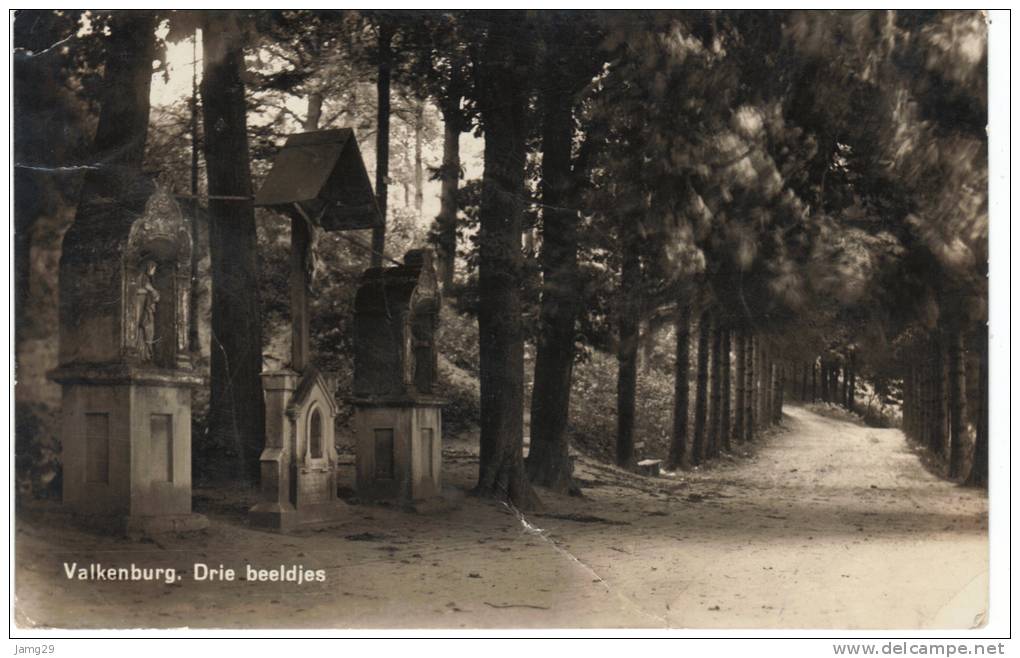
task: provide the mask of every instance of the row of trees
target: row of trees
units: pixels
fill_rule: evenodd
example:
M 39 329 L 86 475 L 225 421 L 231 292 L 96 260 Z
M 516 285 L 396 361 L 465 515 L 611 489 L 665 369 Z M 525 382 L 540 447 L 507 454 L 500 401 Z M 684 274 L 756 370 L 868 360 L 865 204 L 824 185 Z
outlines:
M 352 79 L 375 82 L 376 117 L 360 135 L 375 133 L 377 194 L 386 205 L 391 82 L 409 99 L 408 108 L 436 107 L 444 123 L 441 208 L 433 229 L 446 291 L 479 318 L 481 461 L 477 492 L 526 506 L 537 503 L 531 483 L 564 490 L 571 486 L 568 432 L 573 365 L 582 348 L 615 351 L 618 357 L 617 461 L 626 467 L 634 460 L 635 381 L 640 343 L 670 325 L 676 337 L 674 423 L 669 462 L 674 467 L 700 463 L 780 417 L 783 391 L 806 355 L 818 355 L 820 395 L 853 406 L 858 379 L 903 399 L 910 433 L 932 383 L 920 373 L 933 335 L 980 335 L 986 319 L 987 190 L 984 26 L 980 14 L 967 12 L 514 12 L 204 12 L 168 14 L 174 35 L 202 26 L 204 150 L 207 167 L 213 283 L 211 434 L 238 446 L 237 476 L 256 477 L 261 438 L 261 344 L 254 252 L 255 219 L 251 205 L 250 118 L 265 109 L 248 85 L 308 98 L 304 129 L 319 127 L 325 108 L 340 119 L 359 103 L 349 88 L 336 88 L 338 66 L 358 71 Z M 484 172 L 479 183 L 460 188 L 459 136 L 469 129 L 484 138 Z M 523 459 L 525 342 L 536 346 L 529 457 Z M 142 72 L 154 58 L 142 45 L 119 44 L 112 24 L 106 52 Z M 267 46 L 286 50 L 290 64 L 252 76 Z M 371 242 L 377 259 L 386 251 L 385 234 L 378 231 Z M 843 358 L 843 392 L 835 391 L 835 360 Z M 148 113 L 147 100 L 130 93 L 136 114 Z M 978 426 L 978 455 L 988 442 Z

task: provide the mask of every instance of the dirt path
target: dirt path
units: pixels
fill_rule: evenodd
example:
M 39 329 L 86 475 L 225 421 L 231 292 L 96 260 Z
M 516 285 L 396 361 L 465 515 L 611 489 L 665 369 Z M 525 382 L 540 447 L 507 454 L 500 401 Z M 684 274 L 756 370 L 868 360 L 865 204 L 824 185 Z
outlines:
M 333 528 L 282 535 L 252 530 L 244 523 L 245 500 L 199 491 L 195 505 L 213 521 L 209 530 L 196 535 L 163 538 L 157 543 L 139 543 L 72 530 L 52 521 L 19 519 L 17 531 L 17 617 L 21 625 L 72 627 L 289 627 L 307 628 L 424 627 L 692 627 L 869 628 L 968 627 L 981 620 L 987 596 L 987 500 L 983 493 L 944 482 L 927 472 L 897 430 L 878 430 L 788 407 L 783 426 L 750 455 L 725 459 L 716 467 L 675 477 L 645 478 L 582 459 L 577 473 L 584 487 L 584 499 L 542 494 L 546 509 L 520 518 L 504 507 L 462 496 L 454 510 L 428 517 L 382 507 L 352 506 L 350 520 Z M 324 583 L 194 582 L 191 569 L 194 562 L 231 567 L 243 575 L 246 563 L 259 568 L 296 564 L 327 571 Z M 68 581 L 63 562 L 175 567 L 185 576 L 176 584 Z M 455 492 L 469 488 L 478 469 L 473 451 L 456 443 L 445 451 L 445 478 Z

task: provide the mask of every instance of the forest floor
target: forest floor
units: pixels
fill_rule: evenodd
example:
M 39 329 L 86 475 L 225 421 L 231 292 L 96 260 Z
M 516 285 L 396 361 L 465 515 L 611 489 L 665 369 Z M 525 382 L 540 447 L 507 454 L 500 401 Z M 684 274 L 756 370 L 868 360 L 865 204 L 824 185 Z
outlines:
M 584 497 L 561 496 L 540 490 L 545 509 L 520 516 L 500 505 L 465 495 L 477 476 L 477 444 L 465 438 L 449 441 L 444 451 L 444 474 L 452 509 L 426 516 L 382 506 L 350 505 L 348 519 L 332 527 L 284 535 L 248 528 L 244 515 L 251 493 L 196 490 L 195 509 L 207 515 L 211 526 L 202 532 L 137 542 L 69 528 L 55 514 L 21 514 L 16 527 L 16 620 L 20 627 L 103 628 L 375 628 L 572 627 L 747 628 L 887 628 L 970 627 L 985 620 L 988 585 L 987 496 L 981 491 L 961 487 L 929 474 L 898 430 L 876 429 L 789 405 L 779 428 L 707 468 L 658 478 L 639 476 L 579 456 L 577 469 Z M 194 562 L 234 568 L 243 579 L 246 563 L 258 569 L 295 564 L 326 571 L 325 583 L 197 582 L 191 577 Z M 91 582 L 66 579 L 63 563 L 176 568 L 184 577 L 177 582 Z

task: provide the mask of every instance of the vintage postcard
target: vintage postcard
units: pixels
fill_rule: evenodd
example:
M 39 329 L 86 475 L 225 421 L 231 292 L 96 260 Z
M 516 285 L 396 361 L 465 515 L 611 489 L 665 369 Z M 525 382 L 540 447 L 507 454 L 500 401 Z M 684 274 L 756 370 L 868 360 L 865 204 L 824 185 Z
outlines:
M 11 11 L 13 242 L 12 638 L 125 633 L 431 631 L 543 634 L 559 628 L 595 633 L 798 632 L 954 633 L 976 641 L 993 618 L 1002 633 L 1009 611 L 992 602 L 995 548 L 989 534 L 989 472 L 1008 478 L 1008 436 L 990 428 L 989 383 L 1001 329 L 989 338 L 990 289 L 1005 281 L 989 271 L 990 169 L 990 108 L 990 13 L 974 10 L 117 10 L 25 9 Z

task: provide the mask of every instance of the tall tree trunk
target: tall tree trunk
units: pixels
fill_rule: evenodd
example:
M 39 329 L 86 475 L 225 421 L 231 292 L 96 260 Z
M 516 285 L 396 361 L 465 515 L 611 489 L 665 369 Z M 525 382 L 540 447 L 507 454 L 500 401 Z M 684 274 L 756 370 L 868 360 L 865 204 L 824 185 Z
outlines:
M 733 436 L 736 441 L 744 441 L 746 437 L 745 426 L 746 366 L 746 331 L 737 329 L 734 333 L 735 343 L 735 363 L 736 367 L 735 376 L 735 395 L 734 428 Z
M 188 347 L 191 352 L 197 353 L 201 352 L 199 306 L 199 264 L 200 260 L 199 245 L 201 234 L 200 228 L 199 191 L 199 119 L 198 102 L 199 92 L 197 72 L 198 63 L 197 48 L 197 30 L 192 36 L 192 93 L 189 100 L 190 120 L 190 198 L 188 206 L 190 218 L 190 230 L 192 245 L 192 256 L 190 266 L 190 293 L 188 298 L 189 306 Z
M 102 166 L 90 170 L 84 182 L 83 197 L 95 194 L 115 197 L 134 186 L 144 158 L 149 119 L 149 100 L 155 44 L 154 31 L 154 14 L 150 11 L 119 11 L 112 14 L 110 42 L 106 46 L 108 57 L 105 66 L 101 109 L 94 139 L 94 157 Z
M 903 397 L 901 419 L 901 430 L 908 439 L 911 438 L 912 404 L 911 405 L 913 391 L 912 368 L 909 368 L 903 378 Z
M 676 347 L 675 352 L 673 426 L 668 463 L 669 470 L 674 470 L 686 466 L 686 456 L 688 432 L 690 324 L 690 304 L 680 303 L 677 308 L 675 320 Z
M 617 418 L 616 458 L 618 466 L 628 466 L 633 462 L 633 435 L 635 416 L 635 407 L 639 329 L 638 306 L 636 298 L 636 291 L 640 282 L 640 263 L 635 245 L 632 240 L 626 240 L 624 246 L 619 306 L 620 307 L 618 353 Z
M 775 401 L 772 406 L 772 421 L 778 425 L 782 421 L 782 404 L 783 396 L 786 391 L 786 365 L 781 361 L 775 364 Z
M 848 388 L 849 380 L 849 358 L 845 357 L 842 369 L 842 388 L 839 394 L 839 405 L 848 408 L 848 404 L 849 392 Z
M 522 257 L 520 245 L 522 220 L 527 130 L 525 124 L 528 93 L 524 71 L 527 67 L 526 48 L 517 44 L 524 16 L 518 15 L 494 22 L 480 58 L 478 88 L 482 103 L 481 120 L 485 135 L 482 198 L 479 216 L 479 301 L 480 391 L 481 403 L 479 479 L 475 492 L 480 495 L 497 497 L 521 508 L 537 505 L 538 501 L 525 475 L 523 460 L 523 340 L 520 292 Z
M 756 435 L 761 428 L 762 420 L 762 395 L 765 393 L 763 376 L 764 370 L 763 349 L 761 336 L 755 336 L 755 376 L 754 380 L 755 394 L 754 400 L 755 406 L 755 422 L 754 431 Z
M 242 33 L 235 12 L 217 11 L 204 14 L 203 40 L 204 62 L 202 90 L 210 219 L 210 248 L 213 296 L 212 303 L 211 393 L 209 419 L 209 433 L 214 445 L 228 446 L 237 451 L 238 467 L 230 475 L 257 483 L 259 476 L 259 459 L 264 443 L 264 406 L 261 382 L 262 350 L 261 322 L 257 281 L 256 236 L 247 136 Z
M 745 390 L 744 435 L 744 440 L 748 442 L 753 440 L 755 428 L 755 358 L 757 347 L 755 337 L 750 331 L 745 331 Z
M 722 340 L 722 330 L 720 320 L 714 319 L 711 337 L 711 361 L 709 422 L 707 448 L 707 457 L 712 458 L 718 457 L 720 448 L 721 410 L 721 382 L 722 360 L 721 356 Z
M 414 125 L 414 205 L 417 217 L 421 220 L 424 196 L 423 147 L 425 102 L 420 99 L 416 99 Z
M 945 339 L 936 333 L 933 340 L 932 362 L 933 366 L 932 415 L 932 430 L 929 447 L 937 455 L 944 456 L 946 445 L 946 417 L 944 400 L 946 387 L 945 360 Z
M 921 445 L 928 447 L 931 433 L 931 392 L 932 388 L 931 381 L 933 367 L 930 356 L 930 344 L 926 341 L 919 374 L 920 378 L 919 384 L 920 430 L 918 438 Z
M 819 376 L 821 391 L 821 399 L 824 403 L 829 401 L 829 394 L 828 390 L 829 384 L 829 371 L 827 362 L 823 360 L 820 363 L 819 372 Z
M 564 491 L 572 484 L 567 433 L 577 311 L 577 213 L 568 209 L 567 199 L 571 184 L 571 151 L 573 128 L 571 99 L 555 79 L 543 87 L 542 186 L 542 243 L 539 259 L 543 274 L 539 327 L 531 408 L 531 445 L 527 464 L 528 474 L 533 482 Z
M 848 394 L 846 402 L 848 410 L 852 412 L 855 410 L 856 387 L 857 369 L 857 359 L 855 350 L 850 352 L 849 359 Z
M 392 42 L 395 32 L 393 27 L 384 19 L 378 27 L 377 114 L 376 151 L 376 189 L 377 201 L 382 219 L 382 225 L 373 228 L 371 262 L 373 268 L 382 266 L 385 245 L 387 210 L 391 101 L 390 96 L 392 57 Z
M 723 449 L 730 453 L 731 449 L 731 366 L 730 341 L 731 333 L 729 329 L 722 330 L 720 360 L 722 370 L 721 379 L 720 435 Z
M 965 351 L 962 332 L 955 330 L 947 335 L 948 343 L 949 373 L 949 435 L 949 478 L 956 479 L 962 475 L 963 450 L 964 435 L 966 424 L 966 382 Z
M 436 220 L 437 228 L 437 243 L 439 274 L 444 292 L 449 292 L 453 282 L 456 258 L 456 237 L 458 206 L 457 200 L 461 166 L 460 164 L 459 139 L 462 131 L 463 117 L 460 107 L 461 97 L 459 93 L 448 96 L 444 101 L 442 110 L 444 121 L 443 157 L 440 174 L 441 183 L 440 210 Z
M 915 442 L 920 442 L 920 436 L 922 429 L 922 408 L 921 404 L 922 396 L 922 386 L 921 382 L 923 372 L 921 367 L 917 365 L 916 358 L 911 358 L 911 367 L 913 374 L 912 398 L 913 402 L 912 419 L 911 424 L 913 431 L 912 437 Z
M 989 374 L 989 354 L 987 325 L 982 323 L 979 329 L 978 342 L 979 361 L 977 411 L 975 422 L 976 430 L 970 469 L 966 483 L 975 486 L 986 486 L 988 482 L 989 454 L 989 417 L 988 396 Z
M 712 323 L 710 311 L 706 310 L 700 316 L 698 330 L 697 367 L 695 401 L 694 433 L 690 460 L 692 465 L 700 465 L 706 456 L 705 446 L 708 398 L 709 358 L 709 349 Z

